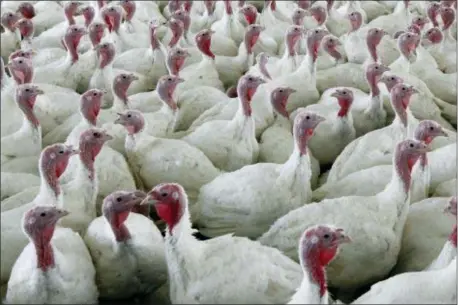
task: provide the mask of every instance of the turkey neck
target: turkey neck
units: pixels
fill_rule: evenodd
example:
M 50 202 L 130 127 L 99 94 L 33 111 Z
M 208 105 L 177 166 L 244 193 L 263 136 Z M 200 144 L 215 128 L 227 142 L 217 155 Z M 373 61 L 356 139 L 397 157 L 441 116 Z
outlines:
M 429 137 L 426 131 L 422 129 L 418 129 L 415 131 L 414 138 L 417 140 L 423 142 L 428 145 L 433 141 L 434 137 Z M 428 164 L 427 153 L 422 153 L 420 157 L 419 163 L 422 169 L 426 169 L 425 168 Z
M 252 47 L 254 46 L 247 45 L 247 40 L 249 39 L 245 39 L 241 44 L 238 50 L 238 54 L 237 55 L 234 59 L 235 62 L 242 67 L 243 67 L 243 70 L 247 71 L 254 63 L 254 54 L 252 51 Z
M 415 118 L 412 114 L 408 106 L 404 108 L 404 106 L 398 107 L 394 106 L 393 102 L 391 104 L 395 112 L 395 118 L 390 126 L 394 127 L 394 128 L 399 130 L 398 134 L 402 135 L 397 139 L 399 140 L 403 140 L 414 133 L 413 128 L 415 126 L 412 126 L 414 122 L 417 122 Z
M 308 304 L 328 304 L 328 297 L 326 275 L 326 271 L 323 262 L 328 260 L 327 254 L 323 253 L 314 245 L 307 241 L 304 241 L 304 245 L 300 248 L 302 253 L 299 254 L 299 258 L 303 271 L 303 279 L 300 286 L 299 291 L 302 291 L 308 299 Z
M 54 225 L 46 228 L 40 232 L 34 232 L 31 237 L 31 240 L 35 248 L 37 257 L 37 268 L 41 269 L 44 273 L 55 266 L 54 252 L 53 248 L 51 244 L 51 240 L 54 233 L 55 227 Z
M 37 196 L 33 201 L 38 202 L 48 203 L 54 205 L 58 205 L 62 204 L 62 196 L 60 183 L 59 178 L 63 173 L 65 171 L 66 165 L 65 166 L 53 164 L 50 160 L 46 160 L 42 158 L 40 160 L 39 175 L 40 173 L 40 187 L 39 192 Z
M 127 94 L 127 91 L 129 87 L 127 85 L 127 88 L 114 85 L 113 85 L 111 89 L 112 89 L 114 98 L 113 103 L 112 110 L 119 111 L 124 111 L 129 109 L 129 102 Z
M 114 235 L 115 239 L 119 244 L 123 244 L 131 239 L 131 235 L 126 225 L 125 226 L 125 222 L 128 217 L 130 213 L 129 209 L 128 211 L 116 212 L 110 212 L 107 214 L 103 213 L 110 226 Z
M 318 57 L 318 52 L 319 46 L 321 42 L 312 41 L 313 38 L 309 36 L 307 39 L 307 53 L 301 64 L 297 70 L 296 70 L 295 74 L 299 74 L 298 77 L 306 80 L 307 76 L 311 77 L 311 85 L 316 88 L 316 71 L 317 67 L 316 65 L 316 61 Z
M 454 225 L 453 229 L 448 239 L 445 243 L 439 255 L 431 264 L 426 270 L 437 270 L 445 268 L 449 265 L 452 260 L 456 257 L 457 253 L 457 227 L 458 226 Z
M 390 208 L 390 204 L 396 204 L 396 211 L 397 219 L 405 220 L 408 211 L 410 194 L 411 178 L 412 169 L 418 157 L 407 155 L 400 152 L 397 146 L 393 155 L 393 162 L 392 177 L 389 183 L 384 190 L 376 195 L 380 200 L 382 207 Z
M 67 26 L 74 25 L 75 23 L 74 14 L 73 10 L 70 9 L 70 7 L 66 7 L 64 10 L 64 12 L 65 18 L 67 22 Z
M 65 45 L 67 48 L 67 56 L 65 62 L 68 65 L 72 65 L 78 61 L 79 57 L 77 50 L 79 43 L 81 38 L 75 39 L 70 38 L 72 37 L 64 37 L 64 41 Z
M 250 92 L 249 94 L 250 89 L 246 90 L 242 89 L 242 90 L 238 89 L 238 94 L 239 106 L 237 111 L 233 119 L 229 123 L 232 128 L 235 132 L 234 140 L 247 139 L 251 137 L 256 137 L 255 132 L 255 127 L 254 120 L 252 114 L 252 110 L 251 103 L 252 97 Z
M 193 279 L 189 273 L 187 268 L 191 268 L 200 261 L 200 257 L 205 246 L 205 243 L 197 241 L 192 234 L 193 232 L 191 226 L 190 217 L 187 205 L 183 209 L 181 218 L 170 232 L 167 227 L 165 238 L 165 253 L 167 264 L 170 287 L 170 294 L 173 295 L 177 291 L 184 291 Z M 189 249 L 193 249 L 193 251 L 189 251 Z
M 380 96 L 380 90 L 377 84 L 378 78 L 378 77 L 366 74 L 366 80 L 368 84 L 370 89 L 370 93 L 369 96 L 370 102 L 366 110 L 370 112 L 371 113 L 376 113 L 384 111 Z

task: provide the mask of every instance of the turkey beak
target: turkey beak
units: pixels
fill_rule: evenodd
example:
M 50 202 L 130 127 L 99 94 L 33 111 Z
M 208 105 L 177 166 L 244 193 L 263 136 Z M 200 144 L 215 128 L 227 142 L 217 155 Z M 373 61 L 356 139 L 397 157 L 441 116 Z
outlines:
M 106 141 L 112 140 L 113 138 L 114 137 L 109 134 L 105 132 L 104 135 L 103 139 Z
M 32 55 L 37 55 L 37 51 L 36 51 L 33 49 L 30 51 Z
M 449 136 L 449 134 L 447 130 L 441 129 L 439 133 L 439 136 L 443 136 L 448 138 Z
M 74 155 L 79 154 L 79 150 L 74 148 L 72 147 L 74 146 L 69 145 L 71 146 L 67 146 L 69 153 L 70 151 L 70 156 Z
M 338 91 L 335 91 L 329 96 L 337 98 L 338 96 Z
M 38 95 L 43 95 L 44 93 L 44 91 L 38 88 L 37 87 L 36 91 Z
M 56 214 L 57 219 L 59 219 L 66 216 L 70 214 L 67 210 L 61 209 L 57 209 L 57 216 Z
M 132 80 L 136 81 L 139 80 L 139 77 L 134 74 L 131 74 L 131 76 Z
M 336 233 L 338 237 L 338 243 L 340 244 L 347 243 L 351 243 L 352 241 L 352 240 L 349 236 L 345 234 L 344 230 L 339 228 L 340 229 L 336 229 Z
M 316 115 L 316 120 L 318 123 L 322 122 L 326 120 L 325 117 L 324 117 L 320 115 Z
M 153 205 L 158 201 L 152 198 L 150 193 L 148 193 L 145 198 L 141 201 L 140 205 Z
M 419 90 L 413 87 L 412 86 L 412 90 L 413 94 L 419 94 L 420 93 Z
M 178 84 L 181 83 L 183 83 L 185 80 L 182 78 L 177 78 L 176 81 Z
M 115 119 L 114 124 L 121 124 L 122 126 L 123 122 L 123 114 L 121 113 L 117 113 L 118 117 L 119 118 Z

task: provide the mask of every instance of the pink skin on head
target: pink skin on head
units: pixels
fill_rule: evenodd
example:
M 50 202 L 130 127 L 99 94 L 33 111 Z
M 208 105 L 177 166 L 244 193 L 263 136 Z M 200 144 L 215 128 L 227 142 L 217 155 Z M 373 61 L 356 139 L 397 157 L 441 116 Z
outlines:
M 211 50 L 211 39 L 214 32 L 213 30 L 204 29 L 197 34 L 195 38 L 196 43 L 199 50 L 205 55 L 213 59 L 216 58 L 214 54 Z
M 325 51 L 326 52 L 336 60 L 340 60 L 342 57 L 341 53 L 337 50 L 337 47 L 341 45 L 341 42 L 334 36 L 328 35 L 323 39 L 322 44 L 322 46 Z
M 188 13 L 190 13 L 193 3 L 191 0 L 184 0 L 182 6 L 183 9 Z
M 350 21 L 351 28 L 350 32 L 352 32 L 356 31 L 361 27 L 363 19 L 361 13 L 355 11 L 348 14 L 348 18 Z
M 78 46 L 82 37 L 87 33 L 86 29 L 82 26 L 78 25 L 73 25 L 69 26 L 64 37 L 64 42 L 68 52 L 71 56 L 72 58 L 72 62 L 75 63 L 79 58 L 78 51 L 77 53 Z
M 39 122 L 33 111 L 37 96 L 45 93 L 38 87 L 30 84 L 21 84 L 16 89 L 15 99 L 18 106 L 24 114 L 30 123 L 37 129 L 39 125 Z
M 180 9 L 181 3 L 181 1 L 179 0 L 170 0 L 167 5 L 168 8 L 170 13 L 171 13 L 179 9 Z
M 54 253 L 51 242 L 57 222 L 63 217 L 69 214 L 69 212 L 50 205 L 37 206 L 28 211 L 24 214 L 23 225 L 24 232 L 31 240 L 35 247 L 37 258 L 37 268 L 41 269 L 44 272 L 55 267 Z
M 21 40 L 25 38 L 30 39 L 33 37 L 34 31 L 34 26 L 32 20 L 24 18 L 20 20 L 19 20 L 16 25 L 19 30 L 21 36 Z
M 204 0 L 204 4 L 207 11 L 208 16 L 212 16 L 214 12 L 215 8 L 215 2 L 212 0 Z
M 338 89 L 330 95 L 336 98 L 340 107 L 340 109 L 338 113 L 338 117 L 346 117 L 353 102 L 354 97 L 352 91 L 348 89 L 344 88 L 345 89 Z
M 366 43 L 367 47 L 373 61 L 376 62 L 378 61 L 377 48 L 377 47 L 380 43 L 383 37 L 387 34 L 383 29 L 376 28 L 372 28 L 367 32 Z
M 420 41 L 420 36 L 417 34 L 409 32 L 408 32 L 399 36 L 398 41 L 398 47 L 402 55 L 408 58 L 413 54 L 415 54 L 416 49 Z
M 246 4 L 241 10 L 241 11 L 243 14 L 248 25 L 254 24 L 256 22 L 257 16 L 258 13 L 256 8 L 252 5 L 250 4 Z
M 230 0 L 223 0 L 225 7 L 225 13 L 228 15 L 232 15 L 233 13 L 231 2 Z
M 110 225 L 113 232 L 115 236 L 116 241 L 121 243 L 128 241 L 131 237 L 130 233 L 124 223 L 127 219 L 133 207 L 138 203 L 138 199 L 135 194 L 135 192 L 117 191 L 105 197 L 102 206 L 102 212 L 104 216 Z
M 319 48 L 322 40 L 325 36 L 329 34 L 330 33 L 326 30 L 322 29 L 314 29 L 316 30 L 312 30 L 307 33 L 307 48 L 308 54 L 311 54 L 313 62 L 316 62 L 318 55 Z
M 286 118 L 289 118 L 289 114 L 286 108 L 288 100 L 288 99 L 291 94 L 296 92 L 297 91 L 289 87 L 279 87 L 272 91 L 270 98 L 271 103 L 276 112 Z
M 301 26 L 304 24 L 304 17 L 308 15 L 308 11 L 305 10 L 301 8 L 298 8 L 293 11 L 292 18 L 291 16 L 294 25 Z
M 152 50 L 156 50 L 160 48 L 160 43 L 157 37 L 157 35 L 156 31 L 159 25 L 155 22 L 151 21 L 149 24 L 150 43 Z
M 136 5 L 135 1 L 129 0 L 124 0 L 120 1 L 120 4 L 126 13 L 124 17 L 127 22 L 131 22 L 132 19 L 136 11 Z
M 143 115 L 138 111 L 134 110 L 129 110 L 122 113 L 116 113 L 118 114 L 118 118 L 116 119 L 114 123 L 123 125 L 126 129 L 129 135 L 133 135 L 142 131 L 144 127 L 145 124 Z
M 32 59 L 33 51 L 31 50 L 24 51 L 22 50 L 17 50 L 12 53 L 11 53 L 9 57 L 9 61 L 11 61 L 16 58 L 21 57 L 22 57 L 26 58 L 30 60 Z
M 293 133 L 295 140 L 295 142 L 299 150 L 301 156 L 307 154 L 307 145 L 308 141 L 313 135 L 314 130 L 319 124 L 321 122 L 325 120 L 324 117 L 312 112 L 306 111 L 300 111 L 296 116 L 294 120 Z
M 102 69 L 112 63 L 115 56 L 116 51 L 115 50 L 114 44 L 110 42 L 108 42 L 97 45 L 96 49 L 99 60 L 99 68 Z
M 151 190 L 147 195 L 147 199 L 154 201 L 154 206 L 156 210 L 157 215 L 167 224 L 169 234 L 172 235 L 173 230 L 180 221 L 185 212 L 186 206 L 186 196 L 185 192 L 181 186 L 177 184 L 173 183 L 164 183 L 158 185 Z
M 324 8 L 320 6 L 316 6 L 311 8 L 310 7 L 309 11 L 312 17 L 314 17 L 314 18 L 318 24 L 318 26 L 320 26 L 325 23 L 327 18 L 327 14 L 325 8 Z
M 258 77 L 249 75 L 245 75 L 240 78 L 238 83 L 237 90 L 237 94 L 242 103 L 243 112 L 245 116 L 251 116 L 252 112 L 251 105 L 251 101 L 258 87 L 265 82 L 261 77 Z
M 324 296 L 327 290 L 326 274 L 325 267 L 337 256 L 340 246 L 345 243 L 350 243 L 351 239 L 346 235 L 343 229 L 324 225 L 317 225 L 306 230 L 302 236 L 299 243 L 299 258 L 301 265 L 310 276 L 312 281 L 320 287 L 320 297 Z
M 167 58 L 167 68 L 168 68 L 171 75 L 175 75 L 178 76 L 185 62 L 186 58 L 190 56 L 190 53 L 186 50 L 179 47 L 175 47 L 170 49 L 169 50 Z
M 414 138 L 419 141 L 423 142 L 428 145 L 438 136 L 443 136 L 447 137 L 448 136 L 439 123 L 431 120 L 422 120 L 415 130 Z M 425 153 L 420 156 L 420 163 L 423 169 L 427 164 L 427 154 Z
M 246 28 L 245 33 L 244 41 L 247 52 L 247 54 L 252 54 L 254 46 L 258 40 L 261 33 L 264 29 L 264 27 L 256 24 L 251 24 L 253 25 L 250 25 Z
M 440 5 L 436 2 L 431 2 L 428 6 L 427 11 L 427 15 L 434 27 L 438 27 L 439 25 L 437 20 L 438 12 L 439 14 Z
M 296 25 L 292 25 L 287 29 L 286 33 L 286 37 L 285 37 L 288 54 L 289 56 L 293 56 L 296 54 L 295 49 L 296 44 L 303 35 L 305 30 L 300 26 Z
M 456 4 L 456 0 L 441 0 L 440 3 L 443 6 L 451 7 L 455 5 Z
M 41 154 L 39 163 L 40 165 L 40 169 L 43 174 L 44 178 L 46 182 L 53 191 L 56 197 L 60 195 L 61 191 L 59 181 L 59 179 L 66 169 L 69 161 L 70 157 L 78 153 L 72 146 L 68 146 L 63 144 L 54 144 L 44 148 Z
M 133 82 L 139 79 L 135 74 L 131 73 L 121 73 L 114 78 L 113 83 L 113 91 L 116 96 L 127 106 L 128 102 L 127 92 L 129 88 L 132 83 Z
M 104 33 L 106 27 L 105 24 L 98 22 L 94 22 L 92 23 L 91 23 L 88 29 L 88 34 L 92 44 L 94 48 L 98 45 L 99 45 L 103 37 Z
M 173 96 L 177 85 L 185 81 L 177 76 L 169 75 L 167 76 L 163 76 L 159 79 L 156 90 L 160 99 L 174 111 L 178 109 L 177 103 L 176 102 Z
M 385 84 L 387 88 L 388 92 L 391 92 L 392 88 L 397 84 L 403 83 L 403 79 L 397 76 L 393 75 L 389 76 L 390 75 L 384 75 L 380 78 L 379 82 L 381 82 Z
M 80 135 L 79 146 L 79 154 L 81 162 L 86 168 L 89 172 L 89 179 L 93 180 L 95 176 L 95 172 L 94 165 L 95 159 L 100 152 L 102 148 L 105 143 L 113 138 L 103 130 L 98 128 L 90 128 L 85 131 Z
M 270 7 L 271 10 L 274 11 L 276 10 L 276 0 L 265 0 L 265 2 L 264 7 L 267 8 L 265 7 Z
M 169 48 L 171 48 L 175 46 L 176 45 L 183 34 L 184 30 L 184 26 L 182 21 L 177 19 L 170 19 L 168 22 L 169 28 L 171 29 L 172 33 L 172 38 L 169 43 Z
M 443 39 L 443 35 L 439 28 L 435 27 L 430 29 L 425 33 L 424 37 L 430 42 L 434 44 L 439 44 Z
M 262 52 L 260 53 L 259 53 L 256 60 L 259 65 L 259 69 L 265 78 L 270 80 L 271 78 L 266 66 L 268 62 L 269 58 L 269 56 L 263 52 Z
M 407 31 L 415 34 L 419 35 L 421 34 L 421 30 L 420 27 L 415 24 L 410 25 L 407 29 Z
M 411 184 L 411 175 L 412 169 L 414 165 L 422 154 L 428 152 L 428 147 L 425 143 L 412 139 L 408 139 L 397 144 L 395 150 L 394 154 L 395 164 L 396 171 L 399 176 L 403 182 L 406 195 L 408 194 Z
M 66 18 L 69 25 L 73 25 L 75 24 L 74 15 L 78 14 L 79 3 L 75 1 L 69 1 L 71 2 L 67 2 L 64 6 L 64 13 Z
M 32 4 L 31 4 L 27 2 L 24 2 L 20 4 L 17 10 L 24 18 L 31 19 L 36 16 L 35 10 Z
M 97 118 L 99 114 L 102 102 L 102 99 L 105 92 L 98 89 L 90 89 L 81 95 L 80 110 L 82 115 L 91 125 L 95 127 L 97 123 Z
M 383 73 L 390 70 L 389 68 L 383 65 L 376 63 L 371 63 L 373 64 L 369 64 L 366 68 L 366 74 L 365 72 L 366 79 L 370 87 L 372 97 L 373 96 L 379 96 L 380 92 L 380 91 L 377 85 L 378 82 Z
M 92 22 L 95 16 L 95 11 L 93 7 L 91 6 L 87 6 L 82 9 L 82 14 L 84 18 L 85 22 L 85 26 L 87 29 Z
M 1 17 L 1 25 L 5 28 L 12 32 L 14 32 L 16 27 L 16 23 L 20 20 L 20 17 L 18 15 L 14 14 L 11 12 L 6 12 L 8 13 L 3 13 Z
M 454 9 L 450 8 L 451 7 L 442 6 L 439 11 L 441 18 L 443 22 L 443 26 L 442 29 L 443 31 L 448 30 L 455 20 L 455 13 Z
M 13 59 L 6 65 L 9 69 L 10 73 L 17 84 L 21 84 L 30 83 L 32 80 L 33 76 L 33 72 L 34 72 L 32 63 L 30 59 L 23 57 L 17 57 Z
M 310 8 L 311 4 L 312 1 L 308 0 L 298 0 L 297 3 L 298 7 L 304 10 L 308 10 Z
M 182 21 L 183 25 L 183 33 L 185 38 L 187 39 L 187 35 L 189 30 L 189 27 L 191 23 L 191 19 L 189 13 L 184 10 L 185 9 L 182 9 L 178 10 L 173 13 L 171 18 L 173 18 Z
M 391 101 L 393 108 L 404 126 L 407 127 L 407 113 L 406 111 L 409 105 L 410 101 L 412 95 L 419 92 L 413 87 L 402 83 L 394 86 L 391 91 Z
M 101 16 L 108 28 L 109 32 L 118 32 L 121 23 L 122 17 L 122 7 L 118 6 L 105 6 L 101 11 Z
M 428 18 L 420 16 L 413 18 L 412 23 L 420 28 L 420 30 L 423 30 L 424 26 L 429 22 L 428 19 Z

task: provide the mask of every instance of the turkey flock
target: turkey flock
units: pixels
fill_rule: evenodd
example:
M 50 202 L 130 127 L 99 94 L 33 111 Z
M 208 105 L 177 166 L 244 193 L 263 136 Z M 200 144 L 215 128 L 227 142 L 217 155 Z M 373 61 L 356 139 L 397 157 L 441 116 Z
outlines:
M 456 304 L 457 200 L 456 196 L 457 54 L 457 1 L 189 1 L 1 1 L 1 276 L 2 304 L 324 304 Z

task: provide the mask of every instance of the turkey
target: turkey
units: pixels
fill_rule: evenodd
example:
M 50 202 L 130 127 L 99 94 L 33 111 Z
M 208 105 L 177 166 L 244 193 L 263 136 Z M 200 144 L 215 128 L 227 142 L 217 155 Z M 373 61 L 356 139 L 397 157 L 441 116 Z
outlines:
M 294 148 L 290 157 L 284 164 L 262 163 L 246 166 L 236 171 L 223 174 L 201 188 L 198 199 L 195 205 L 190 207 L 191 215 L 200 232 L 206 236 L 212 237 L 230 233 L 251 238 L 256 238 L 266 231 L 274 221 L 291 210 L 297 208 L 310 201 L 311 188 L 310 183 L 311 172 L 310 159 L 307 152 L 307 144 L 313 134 L 315 129 L 325 118 L 312 112 L 303 111 L 297 116 L 294 123 Z
M 136 192 L 118 191 L 106 197 L 102 206 L 103 216 L 97 218 L 91 222 L 85 235 L 84 240 L 92 256 L 97 273 L 96 280 L 101 299 L 126 299 L 135 295 L 148 293 L 165 283 L 167 276 L 167 268 L 162 235 L 152 222 L 145 216 L 132 212 L 132 208 L 142 200 L 136 196 Z
M 24 213 L 23 229 L 30 242 L 19 255 L 13 267 L 8 284 L 5 300 L 5 304 L 59 304 L 77 303 L 84 304 L 98 304 L 98 291 L 95 281 L 95 270 L 89 253 L 80 235 L 67 228 L 56 227 L 57 222 L 70 213 L 51 205 L 38 205 Z
M 199 241 L 193 238 L 188 207 L 188 198 L 182 186 L 174 183 L 164 183 L 156 186 L 148 193 L 146 202 L 153 201 L 157 213 L 167 224 L 165 239 L 165 249 L 170 286 L 170 298 L 172 303 L 238 303 L 283 304 L 287 302 L 301 282 L 302 274 L 300 266 L 277 250 L 262 245 L 257 242 L 245 238 L 226 235 L 205 241 Z M 216 269 L 229 271 L 222 277 L 208 275 Z M 246 276 L 240 277 L 238 272 L 243 272 Z M 206 263 L 198 265 L 200 261 Z M 221 265 L 222 260 L 225 264 Z
M 327 225 L 319 225 L 308 228 L 303 234 L 299 242 L 299 260 L 304 272 L 304 278 L 300 286 L 288 304 L 329 304 L 330 298 L 327 290 L 326 275 L 326 266 L 338 255 L 340 244 L 351 243 L 351 238 L 345 234 L 344 230 Z

